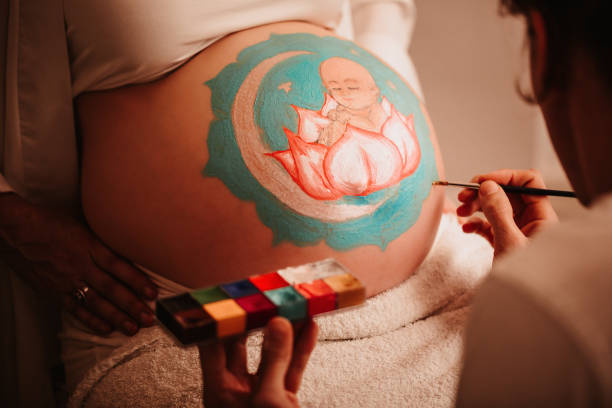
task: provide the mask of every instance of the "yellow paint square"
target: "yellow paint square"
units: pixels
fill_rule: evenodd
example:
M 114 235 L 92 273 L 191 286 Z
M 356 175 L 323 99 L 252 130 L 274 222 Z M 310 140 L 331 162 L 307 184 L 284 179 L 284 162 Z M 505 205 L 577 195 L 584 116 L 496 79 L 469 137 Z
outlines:
M 339 309 L 345 307 L 362 304 L 365 300 L 365 289 L 358 279 L 348 273 L 346 274 L 333 275 L 323 279 L 323 281 L 329 285 L 337 294 L 337 308 Z
M 243 333 L 246 331 L 246 311 L 232 299 L 226 299 L 210 303 L 204 304 L 203 307 L 217 322 L 217 336 L 220 338 Z

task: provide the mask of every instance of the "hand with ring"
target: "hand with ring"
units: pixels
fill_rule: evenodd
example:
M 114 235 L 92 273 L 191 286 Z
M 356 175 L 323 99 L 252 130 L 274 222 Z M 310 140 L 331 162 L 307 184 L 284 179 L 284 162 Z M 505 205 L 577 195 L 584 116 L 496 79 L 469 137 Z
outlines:
M 117 329 L 128 335 L 134 335 L 142 326 L 151 326 L 154 322 L 154 314 L 142 299 L 154 300 L 157 295 L 157 288 L 143 273 L 109 249 L 82 223 L 73 218 L 30 203 L 13 193 L 0 194 L 0 232 L 7 243 L 17 249 L 32 265 L 33 276 L 27 277 L 38 286 L 51 289 L 63 306 L 85 325 L 97 333 L 105 334 Z

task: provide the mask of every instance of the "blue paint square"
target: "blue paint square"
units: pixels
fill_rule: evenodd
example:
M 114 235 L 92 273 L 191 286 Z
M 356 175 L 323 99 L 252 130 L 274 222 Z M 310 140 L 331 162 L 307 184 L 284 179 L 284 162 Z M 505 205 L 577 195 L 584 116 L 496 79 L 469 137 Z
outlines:
M 264 295 L 277 306 L 278 314 L 292 321 L 300 320 L 307 317 L 307 300 L 301 295 L 291 286 L 265 291 Z
M 223 291 L 227 294 L 232 298 L 237 298 L 251 295 L 256 294 L 261 292 L 247 279 L 242 280 L 224 284 L 220 285 Z

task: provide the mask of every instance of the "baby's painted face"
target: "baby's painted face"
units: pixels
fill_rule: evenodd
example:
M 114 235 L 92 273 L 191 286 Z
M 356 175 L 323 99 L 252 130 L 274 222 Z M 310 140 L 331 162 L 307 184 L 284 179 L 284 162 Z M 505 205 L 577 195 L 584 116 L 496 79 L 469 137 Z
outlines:
M 334 57 L 326 60 L 321 63 L 319 69 L 321 77 L 325 86 L 332 97 L 341 105 L 351 109 L 358 110 L 365 109 L 377 103 L 380 92 L 374 80 L 368 71 L 361 65 L 353 61 L 344 58 Z

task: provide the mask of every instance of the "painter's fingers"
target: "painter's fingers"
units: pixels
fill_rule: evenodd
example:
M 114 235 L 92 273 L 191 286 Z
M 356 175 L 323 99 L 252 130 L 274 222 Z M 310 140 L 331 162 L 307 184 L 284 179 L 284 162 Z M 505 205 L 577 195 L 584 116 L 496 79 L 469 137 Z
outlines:
M 493 230 L 495 256 L 525 244 L 527 239 L 517 225 L 514 219 L 513 209 L 507 195 L 497 183 L 488 179 L 482 183 L 479 192 L 479 201 L 483 212 Z
M 467 233 L 475 233 L 482 236 L 484 238 L 490 243 L 493 248 L 494 244 L 494 237 L 493 232 L 491 226 L 488 221 L 476 216 L 475 216 L 468 219 L 462 226 L 463 231 Z
M 491 172 L 474 176 L 470 182 L 481 183 L 487 180 L 492 180 L 500 184 L 538 188 L 546 188 L 543 178 L 540 172 L 534 169 L 502 169 Z
M 260 380 L 258 393 L 269 395 L 277 393 L 285 392 L 285 378 L 291 361 L 293 341 L 293 330 L 288 320 L 280 317 L 275 317 L 267 325 L 262 348 L 262 353 L 261 362 L 258 374 Z
M 247 363 L 246 340 L 247 336 L 245 334 L 235 339 L 226 342 L 224 345 L 226 356 L 226 366 L 229 371 L 237 377 L 244 377 L 248 376 L 246 365 Z
M 477 190 L 476 190 L 472 188 L 466 188 L 461 190 L 460 190 L 457 196 L 458 200 L 463 203 L 465 203 L 477 199 L 478 194 Z
M 198 344 L 198 348 L 201 367 L 203 375 L 203 381 L 205 389 L 204 395 L 207 396 L 206 389 L 209 388 L 212 390 L 216 389 L 222 382 L 225 377 L 226 367 L 226 356 L 224 346 L 222 343 L 216 341 L 203 344 Z
M 465 193 L 463 197 L 458 196 L 459 200 L 464 203 L 457 207 L 456 212 L 458 216 L 463 217 L 468 217 L 472 215 L 481 209 L 481 206 L 478 198 L 478 194 L 476 190 L 469 190 L 472 192 L 470 197 L 466 197 L 469 193 Z M 467 190 L 462 190 L 459 195 L 465 191 Z
M 485 174 L 478 175 L 472 178 L 472 182 L 481 184 L 487 180 L 492 180 L 499 184 L 522 187 L 537 188 L 546 188 L 543 178 L 540 172 L 534 169 L 501 169 Z M 521 200 L 528 204 L 531 203 L 538 203 L 549 200 L 546 196 L 526 195 L 520 195 Z
M 285 383 L 286 389 L 291 392 L 297 393 L 310 356 L 316 345 L 318 334 L 318 327 L 314 321 L 310 319 L 297 337 L 293 352 L 293 356 L 286 376 Z

